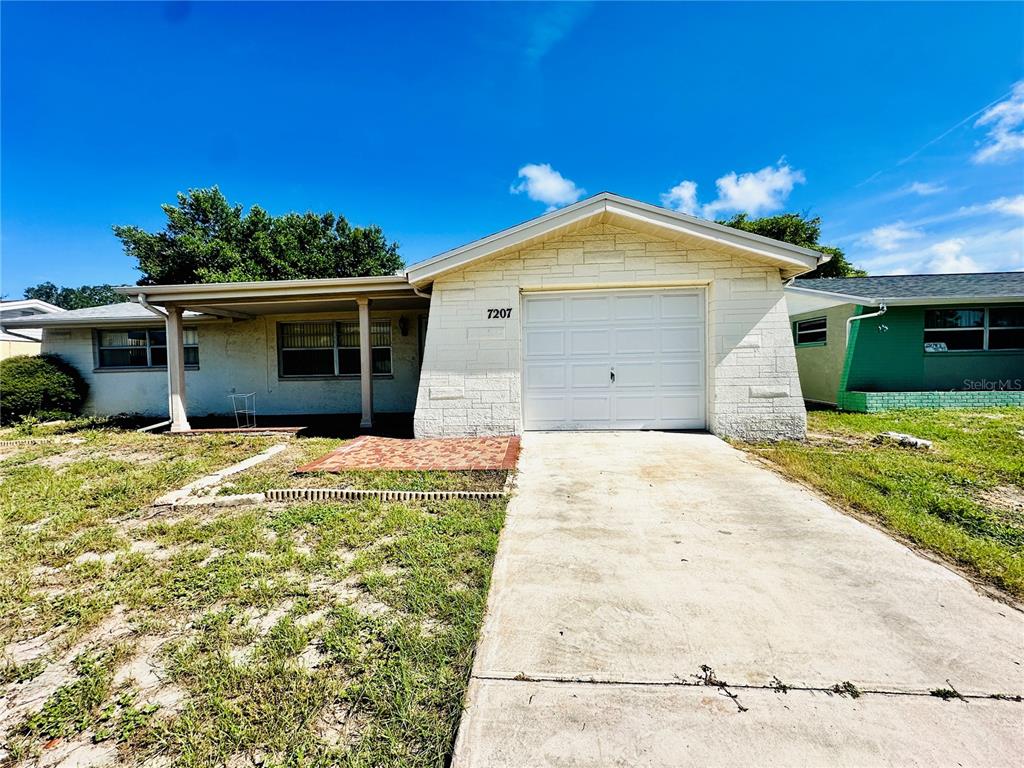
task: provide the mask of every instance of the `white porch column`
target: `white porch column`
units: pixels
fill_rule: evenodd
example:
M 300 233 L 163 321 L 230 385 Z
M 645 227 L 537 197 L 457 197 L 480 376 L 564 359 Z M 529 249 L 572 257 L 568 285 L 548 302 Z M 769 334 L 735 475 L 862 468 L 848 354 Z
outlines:
M 167 307 L 166 328 L 167 358 L 171 431 L 178 432 L 191 430 L 186 411 L 184 358 L 182 318 L 183 310 L 178 307 Z
M 362 406 L 360 428 L 367 429 L 371 428 L 373 424 L 373 386 L 372 353 L 370 329 L 370 300 L 365 297 L 357 297 L 359 321 L 360 358 L 361 402 Z

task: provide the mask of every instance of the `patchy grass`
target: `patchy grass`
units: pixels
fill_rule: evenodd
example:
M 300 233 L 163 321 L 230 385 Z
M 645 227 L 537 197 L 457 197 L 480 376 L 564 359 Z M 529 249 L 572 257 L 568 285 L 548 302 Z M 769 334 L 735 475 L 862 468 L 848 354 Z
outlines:
M 1024 597 L 1024 410 L 1010 408 L 986 410 L 924 410 L 863 414 L 822 411 L 809 412 L 809 441 L 743 446 L 777 466 L 783 473 L 816 487 L 843 506 L 871 517 L 910 541 L 953 562 L 1016 597 Z M 934 441 L 934 449 L 927 451 L 872 443 L 874 436 L 890 429 Z
M 175 765 L 442 766 L 449 759 L 504 513 L 504 501 L 476 502 L 462 500 L 418 503 L 344 502 L 215 509 L 149 508 L 151 500 L 208 472 L 259 452 L 277 439 L 214 435 L 188 439 L 87 428 L 74 433 L 77 441 L 27 446 L 0 455 L 0 739 L 12 764 L 27 764 L 43 753 L 106 748 L 124 766 L 166 755 Z M 284 453 L 321 455 L 333 441 L 298 441 Z M 241 475 L 236 482 L 266 482 L 282 465 L 256 479 Z M 387 483 L 428 482 L 394 473 Z

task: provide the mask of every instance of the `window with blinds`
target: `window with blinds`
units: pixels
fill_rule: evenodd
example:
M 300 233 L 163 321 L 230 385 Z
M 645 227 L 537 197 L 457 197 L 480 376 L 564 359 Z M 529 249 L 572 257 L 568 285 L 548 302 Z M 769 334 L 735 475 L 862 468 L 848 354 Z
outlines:
M 161 329 L 116 329 L 95 331 L 98 368 L 161 368 L 167 366 L 166 332 Z M 198 331 L 194 328 L 184 328 L 183 333 L 184 363 L 190 367 L 199 367 Z
M 358 376 L 361 371 L 358 321 L 312 321 L 308 322 L 278 324 L 279 344 L 279 374 L 283 377 L 301 377 Z M 390 375 L 392 371 L 392 337 L 391 320 L 379 319 L 370 322 L 372 372 L 376 375 Z

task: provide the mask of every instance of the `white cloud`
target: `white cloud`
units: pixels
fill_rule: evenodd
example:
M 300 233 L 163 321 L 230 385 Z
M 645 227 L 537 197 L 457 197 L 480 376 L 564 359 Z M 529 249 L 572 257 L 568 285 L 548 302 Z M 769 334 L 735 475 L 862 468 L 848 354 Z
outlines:
M 521 180 L 518 184 L 514 184 L 509 188 L 512 194 L 526 193 L 530 199 L 547 204 L 547 211 L 575 202 L 585 194 L 584 190 L 552 168 L 550 164 L 528 164 L 519 169 L 518 176 Z
M 943 185 L 925 182 L 914 181 L 903 188 L 904 193 L 915 194 L 921 196 L 931 196 L 945 191 L 947 187 Z
M 986 109 L 975 123 L 975 127 L 988 127 L 986 138 L 971 159 L 976 163 L 986 163 L 1002 161 L 1024 150 L 1024 79 L 1015 84 L 1009 97 Z
M 795 185 L 805 183 L 804 172 L 792 168 L 783 158 L 774 166 L 767 166 L 757 171 L 740 174 L 731 172 L 718 178 L 715 183 L 718 195 L 715 200 L 702 206 L 698 204 L 696 182 L 689 180 L 682 181 L 661 196 L 662 205 L 684 213 L 695 214 L 699 211 L 701 215 L 710 219 L 722 212 L 744 212 L 752 216 L 768 213 L 782 208 Z
M 667 192 L 661 195 L 661 202 L 666 207 L 686 214 L 693 215 L 697 213 L 698 206 L 697 197 L 697 182 L 684 180 L 680 182 Z
M 710 218 L 723 211 L 736 212 L 745 212 L 753 216 L 778 210 L 783 207 L 794 186 L 806 180 L 802 171 L 793 169 L 783 158 L 774 166 L 767 166 L 757 171 L 737 175 L 734 171 L 715 180 L 719 198 L 703 207 L 704 216 Z
M 870 274 L 904 274 L 960 272 L 1024 271 L 1024 226 L 998 227 L 990 221 L 968 229 L 945 233 L 934 237 L 926 236 L 916 242 L 917 247 L 882 253 L 849 254 L 858 265 L 868 270 Z
M 1002 197 L 992 201 L 986 207 L 988 210 L 1013 216 L 1024 217 L 1024 195 L 1018 195 L 1014 197 Z
M 963 238 L 952 238 L 932 245 L 929 249 L 933 257 L 928 266 L 928 272 L 937 273 L 965 273 L 982 271 L 980 265 L 970 256 L 963 253 L 967 240 Z
M 922 232 L 907 225 L 902 222 L 897 222 L 892 224 L 884 225 L 875 228 L 861 238 L 858 242 L 863 245 L 886 251 L 893 251 L 899 249 L 907 242 L 922 237 Z
M 543 10 L 533 19 L 524 52 L 527 62 L 535 66 L 591 12 L 591 4 L 582 2 L 558 3 L 542 6 Z

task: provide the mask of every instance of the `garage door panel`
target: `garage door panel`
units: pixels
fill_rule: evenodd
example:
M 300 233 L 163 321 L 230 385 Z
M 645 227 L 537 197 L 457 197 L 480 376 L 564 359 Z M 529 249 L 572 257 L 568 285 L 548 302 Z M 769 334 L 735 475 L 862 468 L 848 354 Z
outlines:
M 665 353 L 701 353 L 703 349 L 703 339 L 704 331 L 703 327 L 690 326 L 686 327 L 678 327 L 662 328 L 658 337 L 660 342 L 660 352 Z
M 573 356 L 598 355 L 607 355 L 610 351 L 610 341 L 611 333 L 610 329 L 589 329 L 585 330 L 570 330 L 570 345 L 569 354 Z
M 703 392 L 695 392 L 663 395 L 659 402 L 661 420 L 675 420 L 691 422 L 700 421 L 700 426 L 704 426 L 703 409 Z M 701 414 L 700 418 L 696 420 L 694 414 Z M 688 428 L 694 428 L 694 424 L 690 424 Z
M 571 375 L 570 380 L 573 388 L 596 388 L 608 389 L 611 384 L 610 370 L 607 364 L 602 363 L 598 364 L 570 364 Z
M 644 361 L 633 361 L 625 363 L 620 362 L 615 365 L 615 387 L 619 389 L 633 387 L 649 388 L 652 384 L 657 384 L 660 378 L 658 361 L 651 359 Z
M 642 328 L 618 329 L 614 330 L 614 351 L 618 354 L 649 354 L 657 350 L 658 340 L 658 333 L 656 328 L 650 327 L 640 327 Z
M 683 319 L 688 320 L 701 321 L 703 305 L 702 296 L 698 294 L 684 294 L 682 295 L 665 295 L 661 297 L 661 318 L 668 320 L 678 320 Z
M 525 341 L 531 357 L 562 357 L 566 354 L 565 341 L 565 332 L 561 330 L 531 330 L 526 333 Z
M 528 399 L 526 415 L 527 422 L 551 422 L 556 423 L 564 420 L 568 405 L 568 397 L 562 396 L 534 395 Z
M 615 297 L 613 309 L 613 319 L 617 321 L 648 321 L 657 315 L 655 307 L 656 298 L 655 294 L 624 294 Z
M 560 363 L 543 364 L 539 363 L 533 363 L 526 366 L 525 377 L 526 386 L 530 389 L 564 389 L 566 385 L 566 369 L 564 364 Z
M 656 290 L 554 294 L 524 298 L 524 413 L 526 429 L 597 429 L 702 428 L 706 425 L 704 292 L 697 290 L 657 291 Z
M 611 414 L 611 396 L 593 397 L 581 397 L 577 396 L 572 398 L 572 419 L 577 422 L 606 422 L 610 420 Z
M 618 395 L 615 400 L 615 416 L 617 421 L 640 421 L 653 424 L 659 421 L 659 412 L 658 403 L 655 399 L 645 396 Z
M 665 361 L 661 363 L 660 382 L 663 386 L 677 386 L 702 387 L 702 365 L 701 360 L 681 361 Z
M 565 318 L 565 302 L 560 298 L 550 297 L 552 298 L 532 298 L 524 305 L 524 317 L 527 323 L 542 322 L 562 322 Z
M 570 320 L 575 321 L 586 322 L 595 320 L 603 322 L 609 315 L 610 298 L 603 296 L 575 297 L 568 300 Z

